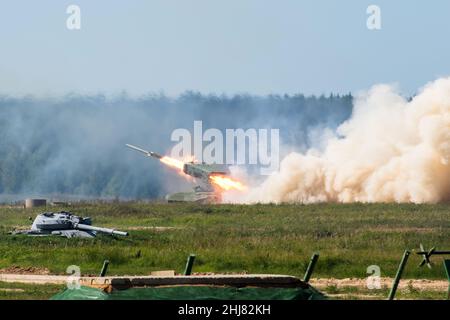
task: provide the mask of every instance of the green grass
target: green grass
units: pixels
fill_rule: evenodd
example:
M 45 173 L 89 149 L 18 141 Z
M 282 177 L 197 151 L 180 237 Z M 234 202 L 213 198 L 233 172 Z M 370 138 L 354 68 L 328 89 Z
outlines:
M 197 255 L 193 272 L 235 272 L 288 274 L 302 277 L 313 251 L 320 251 L 320 258 L 313 277 L 326 277 L 343 278 L 352 277 L 365 278 L 367 266 L 380 265 L 382 277 L 393 277 L 404 250 L 418 248 L 420 242 L 427 247 L 435 246 L 439 249 L 450 249 L 450 205 L 376 204 L 259 205 L 212 205 L 145 203 L 135 203 L 109 204 L 78 204 L 66 209 L 83 216 L 92 216 L 94 225 L 122 229 L 137 227 L 166 226 L 178 228 L 166 231 L 142 230 L 131 230 L 129 238 L 112 238 L 104 235 L 93 239 L 67 239 L 54 237 L 38 238 L 6 234 L 15 226 L 26 226 L 30 224 L 27 218 L 35 215 L 41 211 L 0 207 L 0 268 L 16 265 L 48 268 L 52 273 L 63 274 L 69 265 L 79 265 L 83 274 L 98 274 L 104 259 L 111 260 L 109 274 L 148 274 L 152 271 L 172 269 L 182 273 L 188 254 L 193 253 Z M 442 257 L 432 257 L 438 265 L 431 270 L 417 267 L 420 261 L 419 257 L 412 255 L 405 271 L 404 278 L 443 279 Z
M 64 289 L 64 286 L 58 285 L 44 285 L 30 284 L 12 283 L 0 282 L 0 300 L 32 300 L 47 299 Z

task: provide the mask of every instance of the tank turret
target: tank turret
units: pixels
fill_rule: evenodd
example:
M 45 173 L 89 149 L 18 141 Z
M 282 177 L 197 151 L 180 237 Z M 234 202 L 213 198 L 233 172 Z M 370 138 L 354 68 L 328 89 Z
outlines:
M 98 232 L 110 235 L 128 236 L 127 232 L 118 231 L 114 229 L 95 227 L 91 225 L 92 221 L 89 217 L 84 218 L 65 211 L 60 212 L 46 212 L 38 215 L 33 222 L 30 230 L 20 230 L 11 232 L 14 234 L 25 234 L 35 236 L 39 236 L 60 235 L 68 238 L 77 237 L 91 238 L 96 236 Z

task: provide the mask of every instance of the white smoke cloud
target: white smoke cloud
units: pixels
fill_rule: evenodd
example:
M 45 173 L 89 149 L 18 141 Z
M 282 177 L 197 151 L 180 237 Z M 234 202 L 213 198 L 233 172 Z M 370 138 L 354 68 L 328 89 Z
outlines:
M 450 200 L 450 78 L 443 78 L 428 84 L 410 101 L 399 95 L 391 85 L 377 85 L 356 99 L 352 116 L 338 128 L 337 135 L 328 138 L 322 151 L 310 150 L 304 154 L 291 153 L 282 160 L 279 171 L 270 176 L 259 186 L 251 189 L 241 201 L 249 203 L 258 202 L 299 202 L 306 203 L 327 201 L 334 202 L 397 202 L 434 203 Z

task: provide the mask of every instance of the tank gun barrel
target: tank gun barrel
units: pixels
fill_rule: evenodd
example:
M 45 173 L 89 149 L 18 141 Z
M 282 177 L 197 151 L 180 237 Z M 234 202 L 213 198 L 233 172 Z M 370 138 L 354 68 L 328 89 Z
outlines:
M 74 225 L 75 229 L 77 229 L 87 231 L 94 231 L 107 234 L 113 235 L 128 236 L 128 232 L 119 231 L 114 229 L 105 228 L 90 226 L 92 225 L 80 224 L 81 223 Z
M 157 153 L 145 150 L 136 146 L 130 144 L 126 144 L 126 146 L 132 149 L 145 154 L 146 155 L 150 157 L 154 157 L 155 158 L 160 159 L 164 156 L 162 156 Z

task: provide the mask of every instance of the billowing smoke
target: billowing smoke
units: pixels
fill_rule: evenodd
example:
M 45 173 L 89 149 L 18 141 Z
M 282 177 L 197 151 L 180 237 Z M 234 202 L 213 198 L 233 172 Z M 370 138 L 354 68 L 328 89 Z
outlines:
M 291 153 L 282 160 L 279 171 L 268 178 L 258 187 L 252 189 L 242 202 L 297 202 L 306 203 L 327 201 L 334 202 L 395 202 L 436 203 L 450 200 L 450 78 L 440 79 L 425 86 L 418 95 L 409 101 L 398 94 L 390 85 L 378 85 L 355 99 L 352 116 L 337 128 L 335 136 L 326 138 L 323 151 L 310 148 L 306 153 Z
M 301 95 L 287 95 L 253 96 L 242 94 L 231 96 L 187 92 L 177 97 L 168 97 L 162 94 L 150 94 L 142 97 L 92 95 L 88 96 L 75 94 L 55 98 L 39 97 L 13 97 L 6 95 L 0 96 L 0 200 L 21 199 L 26 196 L 40 196 L 62 198 L 78 197 L 85 198 L 160 199 L 168 193 L 192 190 L 193 184 L 183 178 L 154 159 L 149 159 L 125 147 L 126 142 L 163 154 L 168 154 L 175 143 L 170 141 L 171 133 L 178 128 L 193 130 L 194 120 L 202 120 L 204 129 L 215 128 L 220 130 L 240 128 L 280 128 L 280 139 L 285 145 L 294 146 L 297 151 L 305 150 L 315 139 L 310 134 L 314 128 L 335 128 L 350 116 L 352 108 L 352 95 L 309 97 Z

